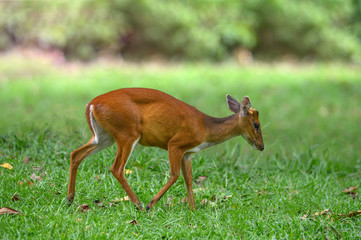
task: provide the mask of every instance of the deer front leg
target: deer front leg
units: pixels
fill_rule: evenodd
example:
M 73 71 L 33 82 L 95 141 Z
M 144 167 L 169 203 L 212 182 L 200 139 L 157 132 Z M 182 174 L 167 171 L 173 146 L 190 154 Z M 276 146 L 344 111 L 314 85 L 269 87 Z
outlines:
M 187 190 L 187 198 L 189 206 L 190 209 L 192 210 L 196 209 L 196 207 L 194 201 L 193 193 L 192 188 L 192 175 L 191 160 L 191 156 L 190 154 L 186 154 L 183 158 L 181 163 L 181 167 L 183 175 Z
M 169 153 L 169 159 L 171 175 L 169 180 L 163 187 L 153 198 L 148 204 L 146 208 L 146 210 L 148 210 L 156 204 L 162 197 L 166 192 L 177 180 L 179 176 L 180 171 L 180 167 L 184 152 L 180 149 L 176 147 L 169 147 L 168 151 Z

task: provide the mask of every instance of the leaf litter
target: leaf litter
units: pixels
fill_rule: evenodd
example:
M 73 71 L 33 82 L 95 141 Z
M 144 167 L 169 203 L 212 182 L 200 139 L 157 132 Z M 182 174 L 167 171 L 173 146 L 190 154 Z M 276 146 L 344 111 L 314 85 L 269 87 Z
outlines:
M 8 214 L 11 215 L 18 214 L 23 215 L 23 214 L 16 210 L 6 207 L 2 207 L 0 210 L 0 215 Z
M 325 210 L 318 212 L 313 213 L 315 214 L 308 214 L 310 213 L 309 209 L 308 212 L 301 217 L 301 220 L 308 220 L 306 219 L 312 220 L 318 217 L 322 216 L 326 216 L 326 220 L 331 218 L 332 222 L 333 220 L 337 220 L 345 218 L 349 218 L 354 217 L 361 214 L 361 210 L 349 212 L 349 213 L 338 214 L 334 213 L 329 209 L 325 209 Z
M 18 195 L 19 194 L 14 194 L 12 198 L 12 201 L 20 201 L 20 199 Z
M 12 165 L 8 163 L 3 163 L 5 164 L 0 165 L 1 167 L 6 168 L 10 170 L 14 169 L 13 168 L 13 166 Z
M 357 192 L 358 187 L 356 186 L 352 186 L 348 188 L 343 191 L 344 193 L 349 195 L 354 199 L 358 197 Z

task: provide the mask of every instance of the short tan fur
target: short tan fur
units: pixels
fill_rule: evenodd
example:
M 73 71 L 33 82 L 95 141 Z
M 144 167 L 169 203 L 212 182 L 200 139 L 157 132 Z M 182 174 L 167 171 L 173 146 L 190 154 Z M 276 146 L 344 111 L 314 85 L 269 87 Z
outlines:
M 141 203 L 129 185 L 124 174 L 125 166 L 136 144 L 140 144 L 144 146 L 153 146 L 168 150 L 171 175 L 169 180 L 147 205 L 146 209 L 153 207 L 178 178 L 181 170 L 186 184 L 189 207 L 195 210 L 192 188 L 191 154 L 227 140 L 233 137 L 241 135 L 255 148 L 261 151 L 264 149 L 258 111 L 251 108 L 250 99 L 246 96 L 240 103 L 229 95 L 227 95 L 227 103 L 229 108 L 234 114 L 224 118 L 215 118 L 205 114 L 193 107 L 167 94 L 157 90 L 142 88 L 125 88 L 106 93 L 95 98 L 87 105 L 86 116 L 88 124 L 93 134 L 88 143 L 71 153 L 71 159 L 68 198 L 71 204 L 74 198 L 75 190 L 75 180 L 78 167 L 83 159 L 111 145 L 116 142 L 118 150 L 111 171 L 124 189 L 132 202 L 142 209 Z

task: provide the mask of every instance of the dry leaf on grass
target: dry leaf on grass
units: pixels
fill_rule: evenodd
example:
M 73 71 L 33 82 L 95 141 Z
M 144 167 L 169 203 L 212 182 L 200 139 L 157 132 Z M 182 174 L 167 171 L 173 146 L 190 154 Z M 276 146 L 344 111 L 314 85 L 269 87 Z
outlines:
M 347 214 L 340 214 L 338 215 L 338 219 L 349 217 L 352 218 L 350 217 L 354 217 L 361 214 L 361 210 L 357 210 L 359 211 L 350 212 Z
M 129 169 L 125 169 L 125 174 L 132 174 L 133 172 L 133 171 Z
M 6 207 L 2 207 L 0 210 L 0 215 L 7 214 L 18 214 L 23 215 L 23 214 L 16 210 Z
M 1 167 L 6 168 L 11 170 L 12 168 L 13 170 L 13 166 L 12 165 L 8 163 L 3 163 L 5 164 L 0 165 Z
M 315 212 L 314 214 L 310 215 L 309 214 L 310 211 L 308 209 L 308 212 L 301 217 L 301 220 L 312 219 L 316 217 L 323 216 L 327 216 L 326 219 L 328 219 L 331 217 L 332 221 L 334 219 L 340 219 L 348 217 L 354 217 L 361 214 L 361 210 L 350 212 L 347 214 L 339 214 L 337 215 L 334 213 L 329 209 L 326 209 L 320 212 Z
M 38 176 L 34 173 L 33 173 L 30 178 L 35 181 L 40 181 L 43 179 L 39 176 Z
M 29 164 L 30 160 L 28 156 L 25 156 L 24 161 L 25 164 Z
M 20 201 L 20 199 L 18 195 L 16 194 L 14 194 L 12 198 L 12 201 Z
M 126 223 L 137 225 L 139 225 L 139 222 L 137 220 L 133 220 Z
M 77 209 L 77 212 L 79 210 L 84 213 L 88 212 L 90 209 L 89 205 L 87 204 L 82 204 L 84 205 L 80 205 Z
M 101 200 L 95 200 L 94 202 L 100 207 L 105 207 L 102 202 L 99 201 Z
M 197 181 L 195 181 L 197 185 L 201 187 L 203 183 L 208 177 L 206 176 L 200 176 L 195 180 Z
M 129 201 L 130 200 L 129 196 L 126 196 L 122 198 L 121 197 L 120 201 Z
M 350 188 L 346 189 L 344 189 L 343 193 L 344 191 L 344 193 L 349 195 L 354 199 L 358 196 L 357 193 L 357 191 L 358 187 L 356 186 L 351 186 Z
M 315 212 L 314 214 L 310 215 L 309 214 L 310 211 L 308 209 L 308 212 L 304 215 L 301 217 L 301 220 L 305 220 L 309 218 L 314 218 L 319 216 L 323 216 L 327 215 L 327 219 L 329 218 L 332 213 L 333 212 L 329 209 L 326 209 L 320 212 Z
M 110 201 L 112 202 L 108 202 L 108 204 L 111 208 L 114 204 L 118 204 L 122 201 L 130 201 L 130 198 L 127 196 L 124 197 L 119 199 L 117 198 L 116 198 L 112 200 Z

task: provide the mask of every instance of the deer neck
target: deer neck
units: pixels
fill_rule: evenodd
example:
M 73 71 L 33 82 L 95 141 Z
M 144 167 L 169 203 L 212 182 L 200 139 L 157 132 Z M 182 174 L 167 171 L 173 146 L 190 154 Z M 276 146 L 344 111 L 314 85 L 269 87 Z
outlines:
M 219 118 L 208 116 L 206 116 L 205 121 L 205 126 L 208 131 L 207 130 L 208 133 L 206 139 L 207 142 L 216 144 L 227 140 L 233 137 L 240 135 L 239 131 L 238 130 L 238 124 L 239 118 L 238 114 L 234 114 L 223 118 Z

